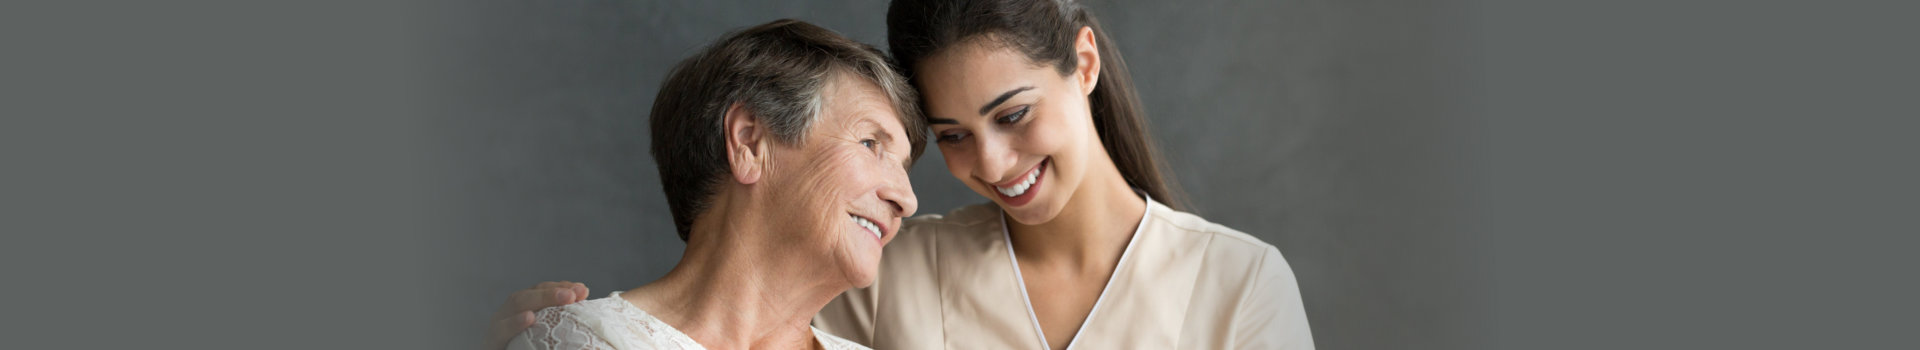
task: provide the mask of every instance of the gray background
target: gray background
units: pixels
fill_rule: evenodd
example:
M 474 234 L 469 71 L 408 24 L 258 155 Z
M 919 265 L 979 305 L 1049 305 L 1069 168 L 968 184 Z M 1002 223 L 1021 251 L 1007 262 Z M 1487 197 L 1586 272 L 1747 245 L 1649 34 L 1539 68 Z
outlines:
M 1445 54 L 1460 34 L 1439 26 L 1452 10 L 1428 4 L 1385 6 L 1364 2 L 1099 1 L 1091 3 L 1129 63 L 1167 159 L 1201 216 L 1251 234 L 1279 247 L 1296 272 L 1317 342 L 1326 348 L 1477 348 L 1484 326 L 1446 321 L 1484 315 L 1487 284 L 1472 260 L 1472 238 L 1462 224 L 1463 179 L 1465 113 L 1445 84 L 1458 80 L 1462 62 Z M 586 282 L 596 297 L 657 279 L 676 263 L 684 246 L 676 237 L 648 149 L 647 114 L 659 85 L 672 65 L 729 30 L 787 17 L 809 21 L 884 48 L 886 2 L 700 1 L 479 2 L 455 16 L 473 21 L 450 36 L 448 73 L 473 94 L 443 124 L 451 141 L 462 229 L 453 251 L 474 254 L 459 272 L 464 289 L 448 297 L 462 319 L 481 320 L 510 292 L 547 279 Z M 911 172 L 923 213 L 938 213 L 985 200 L 951 178 L 934 149 Z
M 1218 3 L 1103 2 L 1097 7 L 1132 61 L 1160 137 L 1206 216 L 1279 244 L 1301 277 L 1320 346 L 1325 349 L 1914 348 L 1917 242 L 1920 90 L 1917 4 L 1888 2 L 1475 0 Z M 665 65 L 727 29 L 787 16 L 813 20 L 869 43 L 883 40 L 875 3 L 667 4 L 631 2 L 343 1 L 296 3 L 200 0 L 126 3 L 10 1 L 0 7 L 0 277 L 6 278 L 0 332 L 14 348 L 471 348 L 487 314 L 506 292 L 542 279 L 582 279 L 602 293 L 650 279 L 678 247 L 660 213 L 638 120 Z M 932 161 L 914 169 L 928 212 L 972 201 Z

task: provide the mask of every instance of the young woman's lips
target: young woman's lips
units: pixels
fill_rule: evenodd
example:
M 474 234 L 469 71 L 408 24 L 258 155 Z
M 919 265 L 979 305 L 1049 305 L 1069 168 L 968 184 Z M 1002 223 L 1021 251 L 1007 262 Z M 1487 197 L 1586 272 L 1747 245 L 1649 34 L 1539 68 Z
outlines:
M 1042 181 L 1046 166 L 1050 162 L 1050 158 L 1041 162 L 1020 177 L 1002 184 L 992 185 L 993 189 L 1005 205 L 1012 207 L 1021 206 L 1031 201 L 1038 193 L 1037 189 Z

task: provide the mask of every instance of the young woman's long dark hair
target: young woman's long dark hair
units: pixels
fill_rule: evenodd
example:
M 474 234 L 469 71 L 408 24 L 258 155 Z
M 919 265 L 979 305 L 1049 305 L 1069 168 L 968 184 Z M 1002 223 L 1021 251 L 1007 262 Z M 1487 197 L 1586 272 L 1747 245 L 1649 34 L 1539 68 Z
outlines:
M 1177 210 L 1188 210 L 1185 195 L 1159 158 L 1146 125 L 1145 112 L 1135 92 L 1128 69 L 1112 40 L 1089 11 L 1076 1 L 1060 0 L 893 0 L 887 16 L 888 42 L 898 70 L 917 85 L 922 83 L 915 76 L 914 65 L 943 50 L 979 38 L 990 38 L 1019 51 L 1032 62 L 1052 64 L 1062 76 L 1071 74 L 1078 64 L 1074 41 L 1081 28 L 1088 27 L 1094 32 L 1101 64 L 1098 82 L 1089 100 L 1093 122 L 1102 143 L 1127 183 L 1144 191 L 1155 199 Z

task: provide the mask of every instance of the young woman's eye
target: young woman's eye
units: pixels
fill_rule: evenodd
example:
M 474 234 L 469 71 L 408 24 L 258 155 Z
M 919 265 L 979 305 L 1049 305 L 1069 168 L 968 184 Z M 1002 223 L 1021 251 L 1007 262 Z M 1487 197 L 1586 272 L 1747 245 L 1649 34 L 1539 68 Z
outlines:
M 1023 106 L 1018 110 L 996 119 L 997 122 L 1004 124 L 1009 124 L 1017 122 L 1024 119 L 1027 115 L 1030 109 L 1030 107 Z
M 966 135 L 964 132 L 958 132 L 954 132 L 942 133 L 938 135 L 937 141 L 943 143 L 951 143 L 960 141 L 965 139 Z

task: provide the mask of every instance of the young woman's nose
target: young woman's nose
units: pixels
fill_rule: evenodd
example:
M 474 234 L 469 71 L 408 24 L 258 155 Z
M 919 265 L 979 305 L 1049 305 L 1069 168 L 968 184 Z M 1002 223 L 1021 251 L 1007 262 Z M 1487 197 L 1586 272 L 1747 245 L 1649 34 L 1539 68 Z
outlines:
M 983 134 L 977 137 L 978 152 L 975 176 L 991 185 L 1004 179 L 1017 163 L 1018 156 L 1002 138 Z

